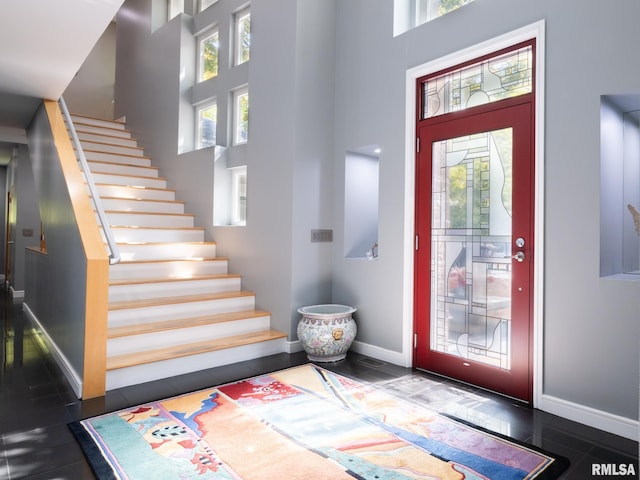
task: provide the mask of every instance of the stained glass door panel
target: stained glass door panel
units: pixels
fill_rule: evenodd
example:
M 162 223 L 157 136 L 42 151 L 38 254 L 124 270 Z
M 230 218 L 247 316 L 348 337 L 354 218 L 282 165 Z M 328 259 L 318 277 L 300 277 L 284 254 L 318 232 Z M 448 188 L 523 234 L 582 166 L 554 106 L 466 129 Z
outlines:
M 512 163 L 511 157 L 512 129 L 507 128 L 440 141 L 433 143 L 432 210 L 432 228 L 431 245 L 434 282 L 431 299 L 431 346 L 434 350 L 506 369 L 510 368 L 511 278 Z
M 532 166 L 530 105 L 523 104 L 428 125 L 419 129 L 420 144 L 425 145 L 417 160 L 416 227 L 419 243 L 415 264 L 416 366 L 529 401 L 531 390 L 531 261 L 533 253 L 531 216 Z

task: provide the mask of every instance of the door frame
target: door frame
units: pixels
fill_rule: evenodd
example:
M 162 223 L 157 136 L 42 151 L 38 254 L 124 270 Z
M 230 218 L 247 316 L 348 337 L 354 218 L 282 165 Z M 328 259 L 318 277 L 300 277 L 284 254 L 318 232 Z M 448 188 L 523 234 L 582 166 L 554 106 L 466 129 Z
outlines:
M 416 110 L 417 106 L 416 85 L 417 79 L 531 39 L 536 39 L 535 91 L 534 186 L 534 243 L 536 247 L 536 254 L 533 261 L 533 319 L 533 406 L 537 407 L 541 402 L 543 390 L 543 323 L 544 291 L 543 287 L 544 269 L 544 111 L 545 20 L 540 21 L 407 70 L 406 75 L 405 140 L 405 193 L 403 293 L 403 357 L 406 366 L 412 366 L 415 341 L 414 332 L 414 262 L 416 234 L 415 229 L 415 177 L 416 143 Z

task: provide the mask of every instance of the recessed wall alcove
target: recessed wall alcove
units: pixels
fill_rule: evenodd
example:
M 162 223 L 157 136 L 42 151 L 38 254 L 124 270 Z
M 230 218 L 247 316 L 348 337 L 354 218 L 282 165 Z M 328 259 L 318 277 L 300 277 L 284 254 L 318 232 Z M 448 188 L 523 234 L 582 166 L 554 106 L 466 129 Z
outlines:
M 344 253 L 346 258 L 362 258 L 375 259 L 378 255 L 379 178 L 380 147 L 376 145 L 370 145 L 347 151 L 345 155 L 345 201 L 344 224 Z
M 603 95 L 601 99 L 601 169 L 600 216 L 600 277 L 614 277 L 640 281 L 640 238 L 634 220 L 633 210 L 640 211 L 640 95 Z

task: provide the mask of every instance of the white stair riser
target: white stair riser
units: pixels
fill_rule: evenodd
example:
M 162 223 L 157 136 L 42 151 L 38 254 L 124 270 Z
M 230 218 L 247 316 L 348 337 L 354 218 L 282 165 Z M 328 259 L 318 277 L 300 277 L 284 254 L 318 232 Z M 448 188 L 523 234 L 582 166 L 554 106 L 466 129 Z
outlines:
M 175 191 L 163 189 L 138 188 L 127 186 L 96 184 L 99 197 L 115 197 L 133 199 L 162 200 L 167 200 L 171 201 L 175 200 Z
M 75 123 L 90 125 L 101 127 L 121 130 L 125 130 L 125 124 L 121 122 L 117 121 L 113 121 L 93 118 L 91 117 L 85 117 L 77 115 L 71 114 L 72 121 Z
M 182 295 L 191 295 L 240 291 L 241 285 L 241 281 L 240 277 L 229 277 L 225 278 L 192 280 L 181 280 L 172 282 L 168 281 L 153 283 L 130 284 L 124 285 L 113 285 L 109 287 L 109 301 L 113 302 L 133 300 L 161 298 Z
M 115 154 L 127 155 L 135 157 L 140 157 L 144 155 L 143 149 L 135 147 L 126 147 L 115 145 L 106 144 L 99 142 L 86 141 L 82 141 L 81 143 L 83 150 L 87 150 L 96 151 Z
M 130 132 L 122 128 L 117 128 L 102 126 L 91 125 L 86 123 L 78 122 L 74 122 L 75 129 L 78 134 L 83 133 L 87 133 L 98 134 L 126 139 L 133 138 Z
M 219 366 L 227 365 L 275 354 L 286 352 L 286 339 L 279 339 L 210 352 L 167 360 L 160 362 L 115 370 L 107 371 L 106 389 L 111 390 L 115 389 L 179 375 Z
M 94 175 L 100 173 L 104 174 L 107 173 L 115 173 L 125 175 L 148 177 L 158 177 L 158 168 L 151 168 L 143 166 L 130 165 L 106 162 L 92 162 L 94 161 L 88 163 L 91 170 Z
M 161 331 L 155 331 L 150 333 L 109 339 L 107 343 L 107 356 L 122 355 L 147 350 L 151 350 L 175 346 L 192 342 L 196 339 L 200 341 L 217 340 L 225 337 L 269 330 L 270 318 L 266 316 L 227 322 L 223 322 L 212 324 Z
M 93 173 L 93 179 L 96 184 L 110 184 L 120 186 L 130 186 L 161 189 L 166 189 L 166 179 L 149 177 L 137 177 L 133 176 L 104 173 Z
M 114 237 L 117 243 L 140 242 L 200 242 L 204 241 L 204 231 L 201 229 L 156 229 L 141 227 L 143 228 L 127 228 L 115 227 L 111 229 Z
M 124 261 L 145 260 L 172 260 L 201 259 L 214 258 L 216 255 L 216 248 L 215 244 L 209 243 L 180 243 L 152 244 L 123 244 L 118 246 L 120 251 L 121 256 Z
M 112 145 L 116 145 L 126 147 L 138 147 L 136 140 L 130 138 L 126 138 L 115 136 L 113 136 L 109 133 L 103 133 L 105 134 L 80 131 L 77 130 L 77 135 L 81 142 L 93 142 L 104 143 Z
M 110 280 L 118 280 L 161 277 L 171 277 L 182 278 L 197 275 L 209 275 L 226 274 L 228 271 L 228 262 L 225 260 L 210 260 L 208 261 L 180 261 L 134 264 L 121 263 L 110 267 L 109 276 Z
M 87 149 L 83 149 L 87 160 L 92 161 L 106 162 L 118 164 L 134 165 L 147 166 L 151 166 L 151 160 L 147 157 L 131 156 L 108 153 Z
M 138 212 L 157 213 L 180 214 L 184 214 L 184 204 L 180 202 L 150 201 L 126 199 L 114 198 L 101 198 L 102 204 L 105 211 Z
M 162 213 L 120 212 L 106 211 L 107 217 L 110 225 L 117 226 L 155 227 L 174 228 L 194 228 L 194 217 L 190 215 L 174 215 Z
M 173 320 L 183 318 L 189 318 L 222 313 L 235 312 L 247 310 L 253 310 L 255 306 L 255 296 L 244 296 L 188 302 L 166 305 L 156 305 L 147 307 L 133 308 L 109 311 L 108 316 L 108 323 L 109 327 L 116 327 L 135 324 L 141 324 L 166 320 Z

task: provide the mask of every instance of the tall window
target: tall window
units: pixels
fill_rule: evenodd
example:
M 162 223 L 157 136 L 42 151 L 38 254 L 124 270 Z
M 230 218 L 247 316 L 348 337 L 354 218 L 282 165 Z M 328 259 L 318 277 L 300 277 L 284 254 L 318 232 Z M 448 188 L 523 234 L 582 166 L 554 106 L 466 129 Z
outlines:
M 217 106 L 217 103 L 213 102 L 197 109 L 197 116 L 196 120 L 197 126 L 197 133 L 196 144 L 197 148 L 204 148 L 216 145 Z
M 247 169 L 246 165 L 241 167 L 232 168 L 232 189 L 231 193 L 232 199 L 232 206 L 231 223 L 234 225 L 246 225 L 247 184 Z
M 234 121 L 233 136 L 233 144 L 240 144 L 248 142 L 249 118 L 249 101 L 248 86 L 237 90 L 233 94 L 233 117 Z
M 199 69 L 198 74 L 198 81 L 204 81 L 217 76 L 218 75 L 219 53 L 219 33 L 217 28 L 200 37 L 198 44 Z
M 170 20 L 184 11 L 184 0 L 168 0 L 168 20 Z
M 204 10 L 210 6 L 217 2 L 217 0 L 199 0 L 199 4 L 198 11 L 200 12 Z
M 401 34 L 413 28 L 444 15 L 472 2 L 474 0 L 394 0 L 394 36 Z
M 235 61 L 235 65 L 239 65 L 248 61 L 250 54 L 250 10 L 248 7 L 235 14 L 234 19 L 235 38 L 234 43 Z

